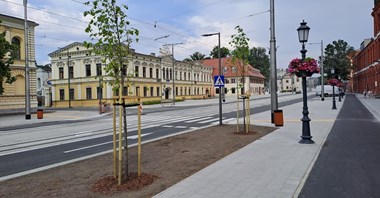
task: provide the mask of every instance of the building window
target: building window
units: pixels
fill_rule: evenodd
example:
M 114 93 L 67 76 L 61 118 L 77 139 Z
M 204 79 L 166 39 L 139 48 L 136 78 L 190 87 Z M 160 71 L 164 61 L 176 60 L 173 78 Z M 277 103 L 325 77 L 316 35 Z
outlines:
M 146 97 L 147 97 L 148 89 L 148 87 L 144 87 L 143 90 L 143 96 Z
M 38 78 L 37 81 L 37 85 L 38 89 L 41 89 L 41 78 Z
M 135 66 L 135 77 L 139 77 L 139 67 L 137 66 Z
M 60 99 L 62 102 L 64 99 L 64 94 L 65 96 L 64 91 L 64 89 L 60 89 L 59 91 Z
M 153 79 L 153 68 L 149 68 L 149 71 L 150 75 L 149 73 L 151 79 L 152 77 Z
M 59 70 L 59 79 L 64 79 L 64 71 L 63 67 L 60 67 Z
M 150 87 L 150 96 L 154 96 L 154 88 L 152 87 Z
M 103 91 L 101 87 L 97 87 L 97 99 L 102 99 Z
M 183 95 L 183 88 L 181 86 L 180 91 L 180 95 Z
M 86 75 L 87 76 L 91 76 L 91 65 L 85 65 Z
M 123 96 L 128 96 L 128 87 L 123 87 Z
M 161 70 L 157 69 L 156 70 L 156 78 L 159 78 L 159 71 Z
M 173 72 L 171 68 L 170 69 L 170 79 L 173 79 Z
M 175 71 L 175 80 L 178 80 L 178 73 L 179 72 Z
M 69 92 L 69 96 L 70 100 L 74 100 L 74 89 L 72 88 L 70 88 Z
M 124 65 L 123 64 L 122 71 L 121 70 L 122 74 L 124 77 L 127 76 L 127 67 L 128 66 Z
M 97 76 L 101 76 L 102 74 L 102 72 L 101 63 L 97 63 L 96 66 L 96 72 Z
M 190 71 L 188 74 L 188 80 L 190 81 L 191 80 L 190 77 Z
M 186 82 L 186 72 L 184 72 L 184 79 Z
M 74 78 L 74 73 L 73 66 L 69 66 L 69 78 Z
M 20 40 L 18 39 L 19 38 L 13 37 L 11 42 L 13 46 L 12 52 L 12 56 L 13 58 L 18 60 L 21 59 L 20 46 Z
M 179 72 L 180 80 L 182 80 L 182 72 Z M 181 93 L 181 95 L 182 95 L 182 94 Z
M 136 87 L 135 89 L 136 93 L 135 91 L 135 96 L 140 96 L 140 90 L 139 92 L 140 88 L 141 87 Z
M 231 88 L 232 95 L 233 94 L 235 94 L 235 88 Z
M 236 79 L 232 78 L 234 79 L 231 79 L 231 83 L 236 83 Z
M 146 67 L 143 67 L 143 77 L 146 78 Z
M 87 88 L 86 89 L 86 99 L 92 99 L 92 91 L 91 87 Z
M 175 87 L 175 94 L 177 97 L 178 93 L 178 87 Z
M 158 87 L 157 86 L 156 91 L 157 96 L 160 96 L 160 87 Z

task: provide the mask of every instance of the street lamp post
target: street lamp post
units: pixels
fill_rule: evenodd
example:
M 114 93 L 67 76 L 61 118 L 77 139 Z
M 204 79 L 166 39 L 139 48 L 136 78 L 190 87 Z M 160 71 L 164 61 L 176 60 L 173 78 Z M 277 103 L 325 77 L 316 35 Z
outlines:
M 70 80 L 71 78 L 70 63 L 69 46 L 67 49 L 67 60 L 68 76 L 68 100 L 69 98 L 68 103 L 70 109 L 71 107 L 71 93 L 70 95 L 71 84 Z
M 176 96 L 175 89 L 175 65 L 174 50 L 174 46 L 177 45 L 184 44 L 182 43 L 173 43 L 171 44 L 167 44 L 163 46 L 166 46 L 171 45 L 172 49 L 172 69 L 173 85 L 172 84 L 173 88 L 173 105 L 175 105 L 175 94 Z
M 302 114 L 303 112 L 303 118 L 301 119 L 302 123 L 302 134 L 301 138 L 302 138 L 299 142 L 299 143 L 304 144 L 312 144 L 315 142 L 311 139 L 312 137 L 310 131 L 310 119 L 308 116 L 309 113 L 307 103 L 306 82 L 306 76 L 302 74 L 302 82 L 303 102 L 303 109 Z M 308 24 L 304 21 L 300 23 L 301 26 L 297 29 L 300 43 L 302 43 L 302 50 L 300 51 L 302 55 L 302 61 L 304 61 L 306 57 L 306 53 L 307 51 L 305 48 L 305 43 L 307 42 L 310 28 L 305 24 Z
M 221 64 L 221 58 L 220 41 L 220 32 L 216 33 L 206 34 L 201 35 L 207 37 L 209 36 L 218 35 L 218 55 L 219 63 L 218 62 L 219 77 L 222 73 Z M 221 91 L 223 87 L 220 86 L 219 89 L 219 125 L 222 125 L 222 95 Z M 224 89 L 223 90 L 224 92 Z
M 335 87 L 333 83 L 332 87 L 333 85 L 333 97 L 332 106 L 332 110 L 336 110 L 338 108 L 336 108 L 335 93 Z M 333 76 L 335 72 L 335 68 L 331 68 L 331 73 Z
M 338 86 L 338 101 L 341 102 L 341 96 L 340 91 L 341 93 L 341 88 L 342 87 Z M 339 77 L 339 82 L 342 82 L 340 81 L 341 79 L 339 75 Z
M 25 118 L 26 120 L 30 120 L 31 118 L 31 111 L 30 92 L 30 73 L 29 60 L 28 53 L 29 55 L 28 48 L 28 33 L 27 14 L 27 0 L 25 0 L 23 1 L 24 9 L 24 37 L 25 43 L 24 41 L 25 55 Z

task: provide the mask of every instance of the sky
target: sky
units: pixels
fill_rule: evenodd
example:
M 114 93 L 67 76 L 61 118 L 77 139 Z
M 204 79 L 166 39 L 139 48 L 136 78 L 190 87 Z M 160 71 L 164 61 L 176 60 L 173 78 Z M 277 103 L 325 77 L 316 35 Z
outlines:
M 154 53 L 159 56 L 159 50 L 164 44 L 183 43 L 174 46 L 174 55 L 177 60 L 183 60 L 198 51 L 208 56 L 213 48 L 218 45 L 218 36 L 202 37 L 202 34 L 221 32 L 221 46 L 233 49 L 229 43 L 232 35 L 238 32 L 234 29 L 238 25 L 243 28 L 249 39 L 249 47 L 263 47 L 269 51 L 270 41 L 270 0 L 117 0 L 118 4 L 125 4 L 129 8 L 126 13 L 130 22 L 130 27 L 138 29 L 140 33 L 138 43 L 132 43 L 131 47 L 140 53 L 147 54 Z M 373 20 L 371 13 L 374 6 L 374 0 L 274 0 L 275 26 L 275 32 L 277 51 L 276 56 L 277 68 L 286 68 L 292 58 L 301 58 L 301 45 L 298 40 L 297 28 L 304 19 L 310 29 L 309 40 L 306 46 L 308 57 L 318 58 L 321 54 L 321 40 L 326 48 L 326 45 L 341 38 L 356 49 L 359 49 L 361 43 L 364 39 L 373 37 Z M 49 53 L 74 42 L 90 41 L 88 34 L 84 31 L 90 19 L 83 16 L 83 12 L 92 8 L 82 3 L 86 0 L 28 0 L 28 19 L 39 24 L 35 30 L 36 56 L 37 64 L 41 65 L 50 63 Z M 0 0 L 0 13 L 24 19 L 23 0 Z

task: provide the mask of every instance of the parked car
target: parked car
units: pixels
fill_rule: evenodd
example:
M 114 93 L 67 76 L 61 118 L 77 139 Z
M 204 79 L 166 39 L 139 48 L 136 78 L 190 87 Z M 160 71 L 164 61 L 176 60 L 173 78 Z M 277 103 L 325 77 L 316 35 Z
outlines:
M 331 96 L 333 95 L 333 87 L 330 85 L 324 85 L 324 96 L 326 97 Z M 316 95 L 321 97 L 321 88 L 322 88 L 319 84 L 316 88 Z M 339 90 L 338 92 L 338 87 L 336 87 L 334 88 L 335 90 L 335 95 L 338 96 Z

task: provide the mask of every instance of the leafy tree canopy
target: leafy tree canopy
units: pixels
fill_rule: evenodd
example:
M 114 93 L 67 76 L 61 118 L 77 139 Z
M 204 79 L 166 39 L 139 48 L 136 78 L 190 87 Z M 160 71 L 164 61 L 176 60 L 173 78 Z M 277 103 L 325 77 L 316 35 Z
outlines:
M 191 55 L 190 56 L 190 60 L 201 60 L 205 59 L 206 55 L 203 54 L 199 52 L 195 52 Z
M 10 65 L 13 64 L 13 57 L 8 55 L 12 52 L 13 47 L 5 38 L 5 32 L 1 32 L 3 33 L 0 33 L 0 95 L 3 94 L 4 90 L 3 83 L 4 81 L 9 84 L 13 83 L 16 79 L 16 78 L 11 76 L 11 72 Z M 1 24 L 1 20 L 0 22 Z
M 221 53 L 221 58 L 225 58 L 231 55 L 230 52 L 230 50 L 229 49 L 225 47 L 221 47 L 220 49 Z M 218 46 L 215 46 L 210 53 L 210 57 L 213 58 L 219 58 L 218 50 Z
M 331 67 L 335 69 L 335 76 L 339 77 L 343 80 L 347 80 L 349 77 L 349 73 L 351 68 L 351 64 L 349 58 L 348 59 L 348 54 L 352 52 L 354 49 L 352 46 L 348 45 L 348 43 L 342 40 L 337 40 L 339 41 L 333 41 L 332 44 L 328 44 L 325 49 L 324 68 L 324 72 L 328 75 L 328 79 L 332 77 L 331 71 Z
M 127 12 L 128 8 L 125 4 L 120 6 L 116 5 L 116 0 L 95 0 L 93 1 L 84 3 L 87 5 L 92 4 L 92 8 L 88 11 L 83 12 L 85 17 L 90 16 L 91 19 L 85 31 L 91 37 L 92 41 L 97 41 L 94 43 L 85 42 L 85 45 L 90 48 L 91 47 L 96 54 L 102 55 L 104 58 L 103 62 L 108 61 L 105 70 L 109 76 L 113 77 L 115 81 L 110 83 L 114 86 L 114 89 L 118 87 L 121 79 L 122 70 L 127 69 L 123 67 L 127 64 L 127 57 L 130 52 L 129 45 L 133 41 L 132 36 L 138 36 L 139 32 L 137 29 L 129 27 L 130 22 L 127 19 Z M 135 42 L 139 41 L 136 37 Z
M 249 64 L 256 68 L 260 70 L 261 74 L 266 77 L 266 83 L 267 83 L 270 77 L 270 59 L 266 52 L 266 49 L 262 47 L 253 47 L 249 52 Z

